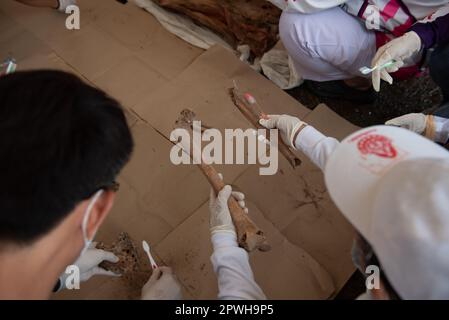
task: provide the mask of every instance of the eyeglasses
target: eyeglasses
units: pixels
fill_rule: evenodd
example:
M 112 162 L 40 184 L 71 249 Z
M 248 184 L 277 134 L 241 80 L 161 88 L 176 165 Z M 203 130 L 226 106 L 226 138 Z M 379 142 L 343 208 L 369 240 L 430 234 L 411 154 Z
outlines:
M 87 196 L 82 199 L 86 200 L 89 199 L 95 195 L 98 191 L 102 190 L 107 191 L 118 192 L 120 188 L 120 183 L 116 182 L 117 181 L 113 181 L 109 183 L 97 188 L 94 192 L 88 194 Z
M 118 181 L 114 181 L 109 184 L 105 185 L 99 189 L 103 189 L 109 191 L 118 192 L 120 188 L 120 183 L 116 182 Z

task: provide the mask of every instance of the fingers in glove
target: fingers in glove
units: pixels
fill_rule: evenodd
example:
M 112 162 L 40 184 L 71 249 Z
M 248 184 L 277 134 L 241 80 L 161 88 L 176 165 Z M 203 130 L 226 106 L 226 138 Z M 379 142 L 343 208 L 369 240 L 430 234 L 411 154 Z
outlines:
M 216 199 L 216 194 L 214 189 L 212 188 L 211 187 L 210 192 L 209 207 L 211 208 L 215 205 Z
M 121 277 L 121 274 L 117 274 L 111 271 L 109 271 L 99 267 L 96 267 L 92 269 L 92 275 L 100 275 L 116 277 Z
M 393 73 L 396 72 L 401 68 L 404 66 L 404 62 L 402 61 L 398 61 L 396 62 L 392 65 L 384 69 L 389 73 Z
M 173 272 L 172 268 L 165 266 L 159 267 L 160 271 L 161 269 L 162 274 L 173 274 Z
M 239 206 L 247 212 L 249 210 L 246 207 L 245 199 L 245 195 L 243 193 L 239 192 L 234 192 L 233 190 L 232 195 L 237 202 L 238 202 Z
M 385 70 L 382 70 L 381 73 L 381 79 L 382 79 L 391 85 L 393 84 L 393 79 L 389 73 Z
M 215 203 L 217 199 L 216 196 L 215 190 L 212 188 L 211 187 L 210 195 L 210 199 L 209 206 L 212 207 Z M 218 174 L 219 178 L 223 181 L 223 174 L 219 173 Z
M 396 119 L 398 118 L 394 119 L 393 119 L 386 122 L 385 125 L 390 126 L 394 126 L 401 127 L 401 123 Z
M 243 201 L 245 200 L 245 196 L 244 193 L 235 191 L 233 191 L 232 194 L 234 198 L 238 201 Z
M 119 260 L 119 258 L 111 252 L 106 251 L 101 249 L 89 249 L 92 250 L 91 253 L 92 265 L 99 265 L 101 262 L 106 261 L 113 263 L 117 263 Z
M 80 279 L 80 280 L 84 282 L 87 281 L 93 277 L 93 276 L 98 275 L 113 276 L 118 277 L 122 275 L 118 275 L 110 271 L 108 271 L 97 266 L 89 270 L 82 273 Z
M 280 117 L 279 115 L 268 115 L 267 118 L 269 119 L 260 119 L 259 122 L 262 126 L 268 129 L 273 129 L 277 128 L 278 122 L 278 121 Z
M 228 185 L 226 185 L 219 193 L 217 199 L 220 202 L 224 204 L 228 202 L 229 198 L 231 197 L 232 191 L 232 187 Z
M 372 68 L 373 68 L 380 65 L 386 52 L 389 48 L 388 42 L 387 44 L 378 49 L 372 61 Z
M 119 258 L 114 254 L 111 252 L 106 251 L 102 250 L 100 250 L 100 255 L 101 261 L 98 263 L 104 262 L 102 261 L 107 261 L 112 263 L 116 263 L 119 262 Z
M 381 80 L 380 71 L 378 70 L 374 70 L 372 74 L 372 79 L 373 87 L 376 92 L 380 92 L 380 88 Z
M 160 268 L 156 268 L 153 272 L 149 280 L 149 283 L 153 283 L 160 279 L 160 278 L 162 275 L 162 267 L 158 267 Z

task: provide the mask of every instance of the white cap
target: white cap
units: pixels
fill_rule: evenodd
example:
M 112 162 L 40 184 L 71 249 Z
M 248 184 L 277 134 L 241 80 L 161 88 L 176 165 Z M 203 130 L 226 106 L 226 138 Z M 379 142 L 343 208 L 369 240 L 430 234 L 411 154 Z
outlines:
M 433 142 L 410 131 L 396 127 L 378 126 L 361 130 L 346 138 L 335 151 L 328 161 L 325 171 L 326 184 L 332 199 L 344 215 L 367 241 L 371 244 L 389 281 L 403 299 L 449 299 L 449 152 Z

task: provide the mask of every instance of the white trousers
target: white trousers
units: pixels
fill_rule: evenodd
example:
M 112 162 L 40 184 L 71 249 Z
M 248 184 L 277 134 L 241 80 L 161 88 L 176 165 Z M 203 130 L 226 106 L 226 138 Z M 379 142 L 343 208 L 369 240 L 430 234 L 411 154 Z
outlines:
M 376 39 L 375 32 L 367 29 L 362 21 L 344 11 L 340 7 L 330 9 L 312 14 L 305 14 L 293 12 L 284 12 L 281 17 L 280 24 L 280 36 L 295 65 L 298 72 L 305 80 L 326 81 L 348 79 L 361 76 L 359 69 L 364 66 L 370 66 L 376 52 Z

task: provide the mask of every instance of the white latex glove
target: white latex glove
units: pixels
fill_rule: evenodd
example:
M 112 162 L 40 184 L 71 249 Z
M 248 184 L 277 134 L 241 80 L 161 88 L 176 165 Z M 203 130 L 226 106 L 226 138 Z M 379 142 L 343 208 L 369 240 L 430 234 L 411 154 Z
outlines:
M 295 117 L 287 115 L 268 115 L 268 119 L 261 119 L 260 122 L 261 125 L 268 129 L 276 129 L 280 130 L 281 136 L 284 142 L 291 147 L 296 148 L 295 143 L 295 139 L 301 128 L 307 126 L 307 124 L 299 119 Z
M 374 89 L 378 92 L 380 91 L 380 87 L 381 79 L 391 84 L 393 83 L 393 79 L 389 74 L 397 71 L 404 66 L 404 61 L 420 51 L 422 43 L 420 37 L 414 31 L 406 33 L 402 36 L 391 41 L 379 48 L 372 62 L 372 68 L 384 65 L 392 60 L 396 60 L 396 64 L 381 70 L 375 70 L 372 74 L 372 80 Z
M 153 271 L 153 273 L 149 280 L 145 285 L 142 290 L 142 300 L 182 300 L 182 295 L 181 286 L 178 281 L 171 268 L 167 267 L 159 267 Z
M 227 232 L 236 234 L 235 226 L 234 225 L 230 213 L 228 203 L 230 197 L 233 196 L 243 210 L 248 213 L 245 202 L 245 195 L 240 192 L 233 192 L 231 186 L 227 185 L 219 193 L 217 197 L 214 191 L 215 190 L 211 189 L 209 206 L 210 212 L 210 229 L 212 234 L 219 232 Z M 221 179 L 223 177 L 220 175 Z
M 427 122 L 428 116 L 425 115 L 421 113 L 410 113 L 412 114 L 407 114 L 403 116 L 390 120 L 386 122 L 386 125 L 393 126 L 401 127 L 409 130 L 419 134 L 423 134 L 425 131 L 427 126 Z
M 119 260 L 119 258 L 110 252 L 99 249 L 95 249 L 95 243 L 93 243 L 85 253 L 81 256 L 78 259 L 74 264 L 79 268 L 80 272 L 80 282 L 86 282 L 91 278 L 96 275 L 113 276 L 117 277 L 121 276 L 111 271 L 108 271 L 98 266 L 104 261 L 107 261 L 113 263 L 117 263 Z M 66 288 L 66 280 L 69 275 L 64 273 L 60 278 L 61 284 L 61 289 Z

